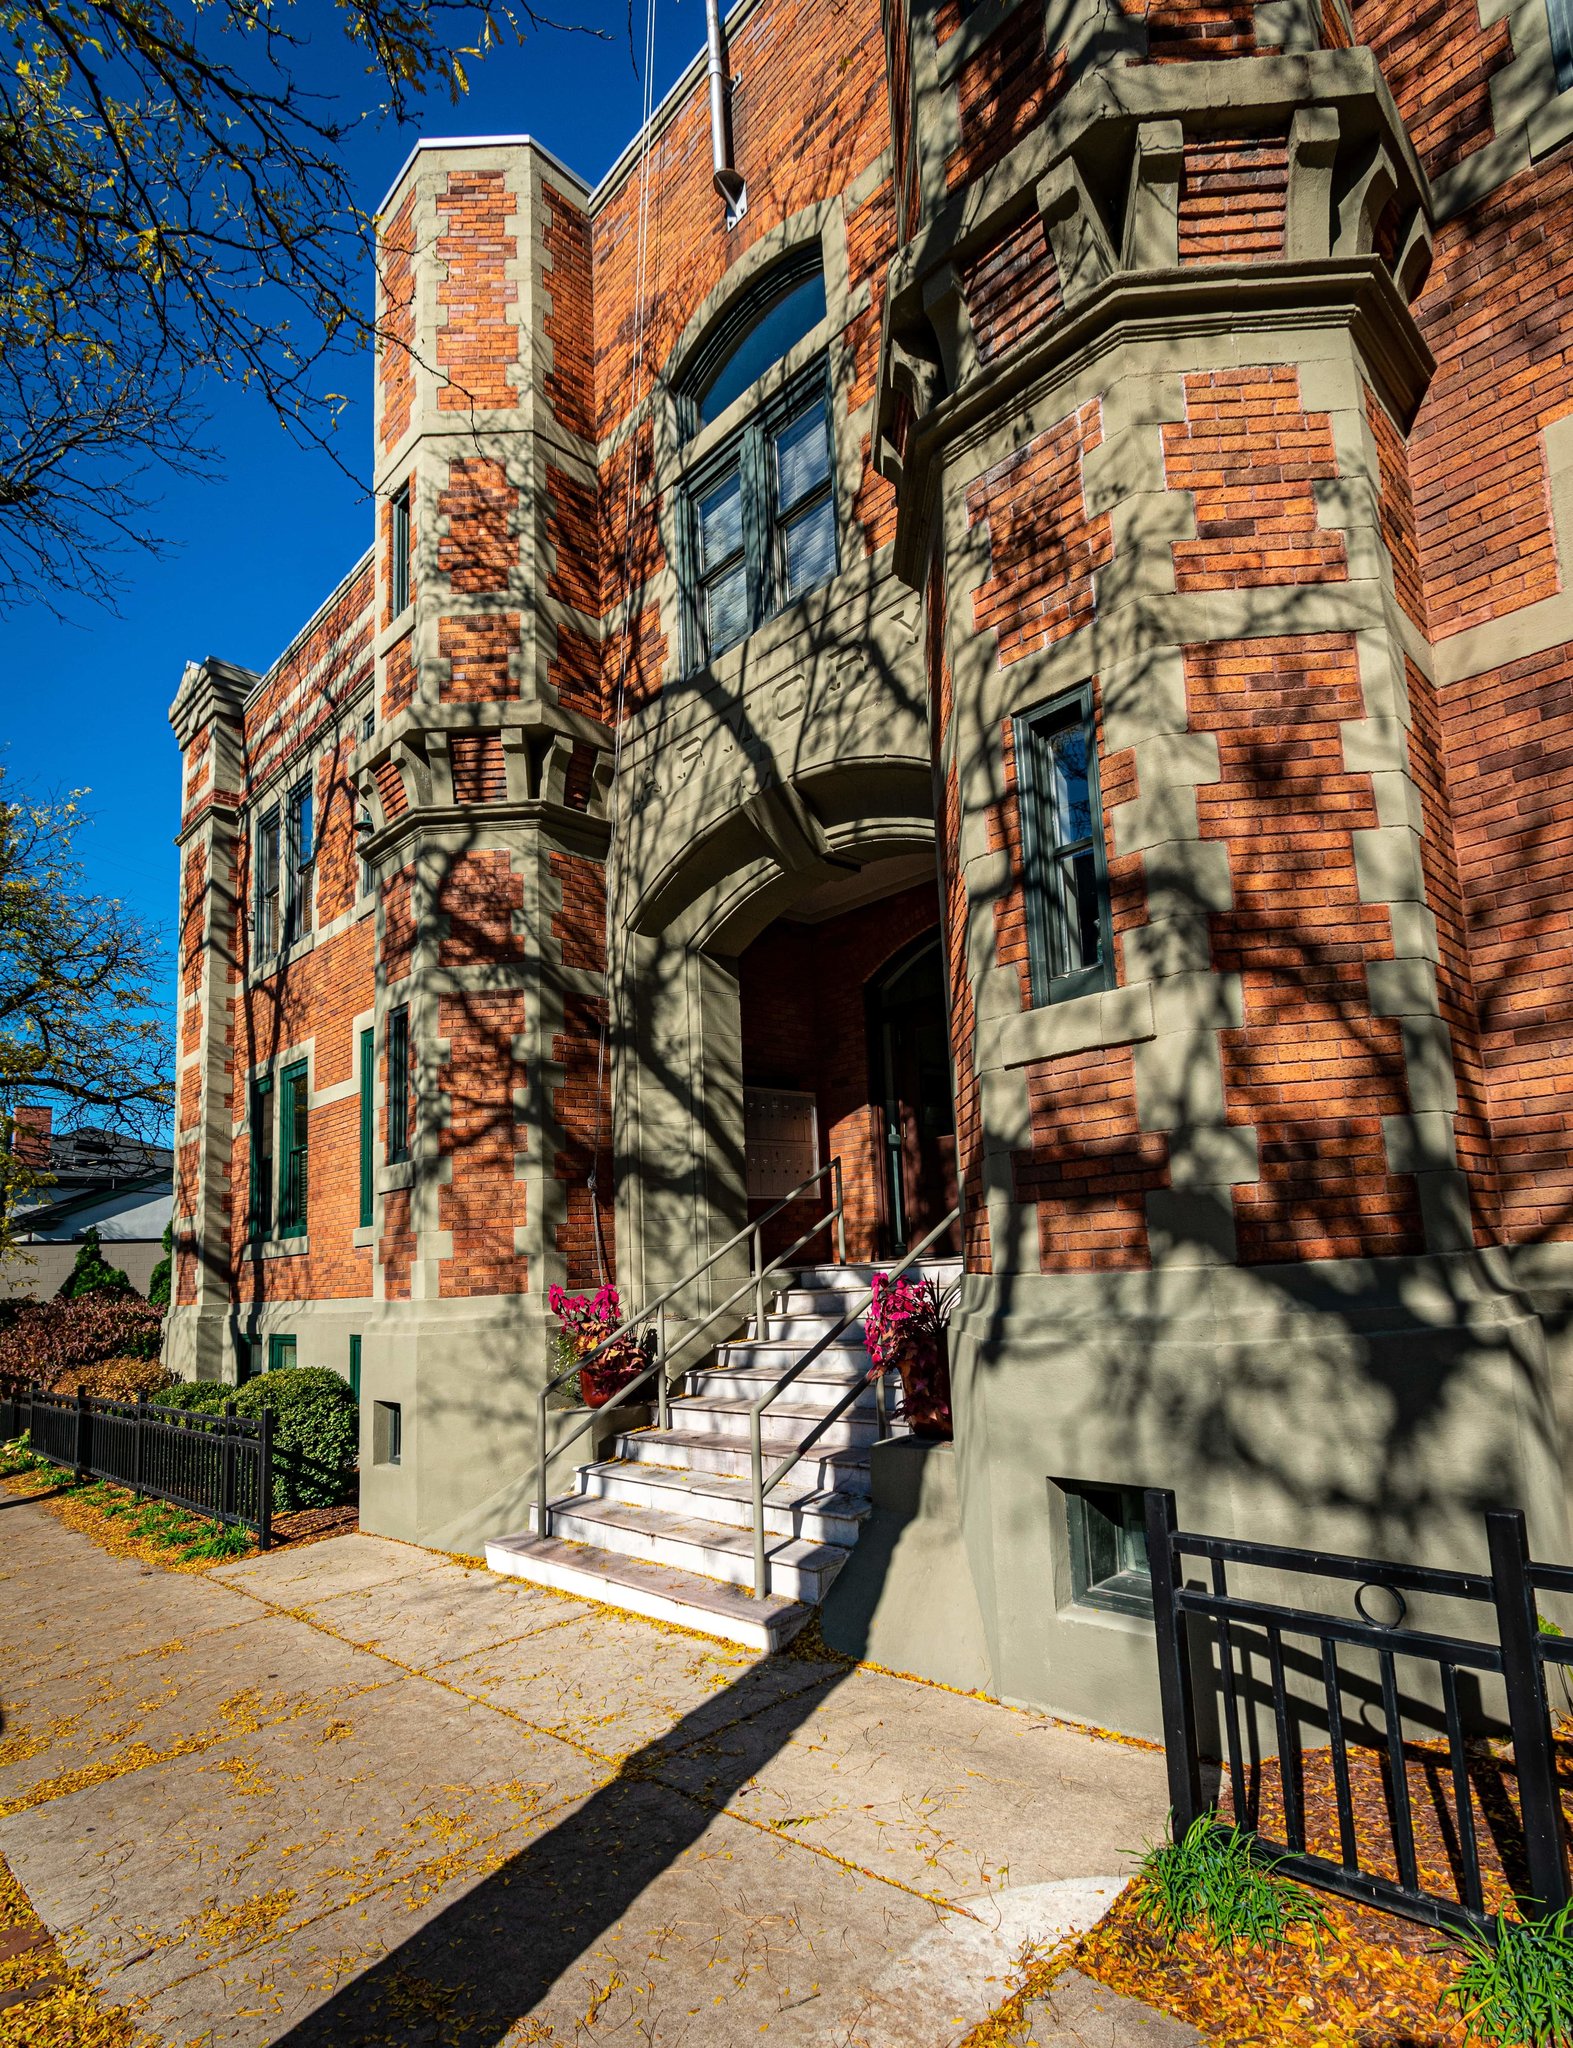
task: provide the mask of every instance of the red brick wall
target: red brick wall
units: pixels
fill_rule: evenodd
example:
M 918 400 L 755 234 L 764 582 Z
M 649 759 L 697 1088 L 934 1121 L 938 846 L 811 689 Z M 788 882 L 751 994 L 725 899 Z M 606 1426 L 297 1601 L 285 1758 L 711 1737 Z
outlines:
M 1041 8 L 1020 3 L 986 42 L 963 63 L 957 79 L 960 142 L 946 164 L 946 183 L 952 191 L 1004 157 L 1034 127 L 1067 86 L 1068 74 L 1063 51 L 1050 56 L 1044 50 L 1044 20 Z
M 1402 433 L 1368 385 L 1365 390 L 1365 410 L 1379 452 L 1379 519 L 1383 541 L 1392 564 L 1397 601 L 1423 634 L 1428 628 L 1416 530 L 1414 502 L 1410 485 L 1408 455 Z
M 1511 57 L 1510 29 L 1506 19 L 1485 27 L 1475 0 L 1371 0 L 1354 0 L 1355 38 L 1374 50 L 1410 135 L 1430 177 L 1449 169 L 1492 138 L 1490 79 Z
M 1573 1112 L 1567 1082 L 1573 1067 L 1573 652 L 1563 646 L 1472 679 L 1446 692 L 1447 777 L 1499 1174 L 1503 1234 L 1509 1243 L 1573 1239 Z
M 439 958 L 444 968 L 506 963 L 521 959 L 523 942 L 518 923 L 523 914 L 523 880 L 513 869 L 510 855 L 502 849 L 470 852 L 455 859 L 442 878 L 435 903 L 441 931 Z
M 1351 834 L 1379 823 L 1369 776 L 1344 771 L 1340 722 L 1365 716 L 1355 652 L 1349 636 L 1325 635 L 1187 648 L 1185 655 L 1190 724 L 1218 736 L 1221 778 L 1197 791 L 1201 835 L 1228 844 L 1235 903 L 1211 919 L 1214 965 L 1243 977 L 1245 1026 L 1220 1034 L 1228 1118 L 1257 1127 L 1260 1180 L 1234 1190 L 1239 1256 L 1243 1263 L 1408 1253 L 1424 1249 L 1413 1179 L 1388 1172 L 1381 1119 L 1410 1109 L 1399 1023 L 1371 1016 L 1365 965 L 1393 957 L 1388 908 L 1360 902 Z
M 1145 1193 L 1168 1184 L 1168 1139 L 1138 1128 L 1132 1053 L 1128 1047 L 1098 1049 L 1031 1065 L 1026 1070 L 1032 1137 L 1031 1147 L 1012 1155 L 1014 1199 L 1037 1206 L 1040 1264 L 1046 1273 L 1144 1267 L 1150 1263 L 1144 1204 Z
M 552 366 L 545 379 L 545 394 L 560 424 L 571 433 L 590 439 L 594 432 L 591 232 L 587 218 L 575 203 L 544 180 L 542 190 L 547 207 L 544 240 L 549 262 L 545 283 L 549 302 L 542 324 L 552 348 Z
M 441 683 L 440 696 L 443 703 L 496 702 L 516 697 L 519 689 L 509 673 L 510 656 L 519 648 L 520 614 L 514 612 L 464 618 L 443 618 L 438 625 L 439 656 L 450 664 L 449 674 Z
M 1319 527 L 1312 481 L 1337 474 L 1328 415 L 1301 411 L 1298 372 L 1291 366 L 1264 366 L 1233 371 L 1201 372 L 1186 376 L 1186 419 L 1162 427 L 1167 481 L 1171 488 L 1193 492 L 1197 539 L 1173 543 L 1177 587 L 1182 590 L 1344 580 L 1348 573 L 1342 534 Z
M 1150 59 L 1155 63 L 1204 60 L 1252 55 L 1256 51 L 1253 0 L 1217 0 L 1217 4 L 1205 4 L 1205 0 L 1156 0 L 1156 4 L 1147 4 L 1147 0 L 1121 0 L 1125 10 L 1146 20 Z
M 385 453 L 394 447 L 410 427 L 414 401 L 414 241 L 413 218 L 417 194 L 412 190 L 381 232 L 379 246 L 383 334 L 379 354 L 382 448 Z
M 513 1090 L 527 1078 L 513 1058 L 513 1038 L 525 1028 L 525 1004 L 521 994 L 472 992 L 439 1000 L 438 1031 L 449 1043 L 449 1057 L 438 1070 L 437 1085 L 447 1099 L 447 1118 L 437 1137 L 440 1157 L 449 1162 L 451 1178 L 438 1189 L 438 1227 L 452 1234 L 452 1256 L 439 1260 L 439 1288 L 443 1298 L 524 1292 L 527 1284 L 527 1260 L 514 1249 L 514 1230 L 525 1223 L 526 1185 L 514 1176 L 518 1140 Z
M 1008 228 L 962 268 L 963 289 L 982 360 L 989 361 L 1008 350 L 1062 310 L 1061 282 L 1040 214 L 1033 212 Z
M 1189 136 L 1185 142 L 1179 208 L 1179 251 L 1181 263 L 1279 259 L 1284 253 L 1288 183 L 1287 135 Z
M 1430 628 L 1439 638 L 1537 601 L 1559 589 L 1542 435 L 1545 424 L 1568 411 L 1573 368 L 1566 308 L 1573 299 L 1573 155 L 1564 148 L 1539 168 L 1510 181 L 1464 218 L 1445 224 L 1438 236 L 1435 261 L 1416 311 L 1424 337 L 1437 356 L 1437 370 L 1410 437 L 1410 466 Z
M 504 410 L 518 407 L 520 394 L 508 374 L 519 358 L 519 334 L 514 315 L 519 287 L 505 275 L 508 261 L 516 256 L 517 204 L 502 171 L 451 169 L 436 208 L 445 223 L 437 238 L 437 255 L 445 270 L 436 293 L 438 308 L 448 316 L 437 337 L 437 365 L 449 381 L 438 389 L 438 411 L 465 411 L 472 407 Z
M 492 458 L 474 457 L 450 462 L 448 487 L 440 494 L 436 510 L 448 526 L 438 545 L 438 568 L 455 592 L 481 594 L 505 591 L 519 550 L 510 530 L 519 495 L 508 481 L 502 463 Z
M 564 1260 L 564 1284 L 571 1289 L 595 1287 L 603 1278 L 589 1181 L 592 1166 L 597 1166 L 600 1203 L 600 1248 L 604 1258 L 604 1277 L 615 1273 L 614 1176 L 611 1141 L 610 1062 L 602 1069 L 601 1086 L 597 1091 L 599 1035 L 604 1005 L 597 999 L 571 994 L 564 1001 L 563 1030 L 554 1036 L 551 1057 L 562 1068 L 562 1080 L 552 1093 L 552 1110 L 565 1141 L 554 1155 L 553 1172 L 565 1191 L 566 1215 L 556 1230 L 556 1245 Z
M 1094 399 L 993 467 L 967 488 L 966 501 L 969 526 L 988 524 L 991 573 L 973 597 L 974 627 L 997 632 L 1002 666 L 1063 639 L 1092 619 L 1095 607 L 1094 574 L 1112 560 L 1113 548 L 1108 515 L 1089 516 L 1083 495 L 1083 457 L 1101 444 L 1101 407 Z

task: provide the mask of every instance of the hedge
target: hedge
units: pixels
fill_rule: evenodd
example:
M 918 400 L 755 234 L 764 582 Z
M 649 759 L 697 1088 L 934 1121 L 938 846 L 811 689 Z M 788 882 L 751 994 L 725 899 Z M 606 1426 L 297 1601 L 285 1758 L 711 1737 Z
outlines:
M 201 1380 L 186 1382 L 175 1382 L 156 1396 L 157 1405 L 195 1412 L 219 1412 L 226 1401 L 234 1399 L 238 1390 L 226 1382 L 215 1380 Z
M 273 1512 L 338 1505 L 351 1491 L 358 1453 L 360 1411 L 346 1379 L 326 1368 L 297 1367 L 249 1379 L 236 1393 L 237 1412 L 256 1417 L 265 1403 L 273 1409 Z

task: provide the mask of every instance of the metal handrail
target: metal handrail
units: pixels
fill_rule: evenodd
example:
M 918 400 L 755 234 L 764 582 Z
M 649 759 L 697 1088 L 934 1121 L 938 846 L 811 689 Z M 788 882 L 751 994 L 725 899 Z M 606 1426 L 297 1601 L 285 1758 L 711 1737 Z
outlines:
M 666 1429 L 669 1419 L 668 1343 L 666 1333 L 666 1305 L 743 1241 L 751 1239 L 749 1275 L 731 1294 L 693 1322 L 685 1323 L 684 1343 L 723 1315 L 752 1289 L 756 1329 L 764 1330 L 767 1267 L 763 1256 L 762 1233 L 766 1225 L 828 1175 L 831 1182 L 833 1204 L 774 1263 L 791 1258 L 831 1224 L 835 1224 L 838 1263 L 845 1263 L 844 1193 L 841 1160 L 836 1155 L 639 1310 L 631 1314 L 587 1352 L 546 1382 L 538 1395 L 538 1465 L 536 1499 L 536 1534 L 550 1535 L 547 1470 L 550 1457 L 558 1455 L 591 1429 L 595 1415 L 628 1402 L 633 1394 L 658 1373 L 659 1427 Z M 548 1396 L 614 1345 L 627 1342 L 633 1330 L 655 1318 L 655 1343 L 649 1366 L 594 1410 L 578 1404 L 558 1413 L 582 1413 L 587 1418 L 548 1452 L 547 1437 Z
M 819 1338 L 750 1408 L 751 1473 L 753 1492 L 754 1592 L 761 1599 L 768 1591 L 768 1565 L 765 1548 L 764 1499 L 840 1416 L 850 1408 L 871 1382 L 875 1388 L 877 1421 L 883 1433 L 886 1416 L 885 1377 L 888 1367 L 875 1366 L 865 1378 L 856 1383 L 766 1479 L 763 1472 L 762 1415 L 772 1402 L 872 1304 L 873 1284 L 832 1329 Z M 925 1250 L 953 1225 L 960 1223 L 960 1205 L 953 1208 L 901 1261 L 879 1277 L 894 1280 L 912 1269 Z

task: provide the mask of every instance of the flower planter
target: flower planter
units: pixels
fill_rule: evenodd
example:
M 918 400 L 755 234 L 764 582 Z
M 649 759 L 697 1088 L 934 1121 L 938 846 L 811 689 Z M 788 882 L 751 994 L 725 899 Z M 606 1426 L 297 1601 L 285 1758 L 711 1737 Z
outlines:
M 915 1437 L 928 1440 L 950 1440 L 953 1436 L 953 1426 L 947 1337 L 944 1330 L 907 1333 L 896 1341 L 893 1361 L 901 1377 L 904 1418 Z
M 612 1347 L 593 1363 L 581 1366 L 578 1378 L 580 1401 L 589 1408 L 600 1408 L 644 1371 L 648 1362 L 642 1349 L 634 1345 Z

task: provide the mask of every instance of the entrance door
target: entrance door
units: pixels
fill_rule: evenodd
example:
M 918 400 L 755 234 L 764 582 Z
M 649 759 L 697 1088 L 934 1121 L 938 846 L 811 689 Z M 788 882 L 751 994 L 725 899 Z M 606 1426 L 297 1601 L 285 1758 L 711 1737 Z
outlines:
M 870 1039 L 877 1063 L 875 1099 L 883 1105 L 888 1230 L 894 1254 L 919 1242 L 957 1201 L 955 1145 L 945 986 L 937 934 L 901 961 L 872 991 Z M 933 1257 L 953 1250 L 954 1229 L 931 1248 Z

